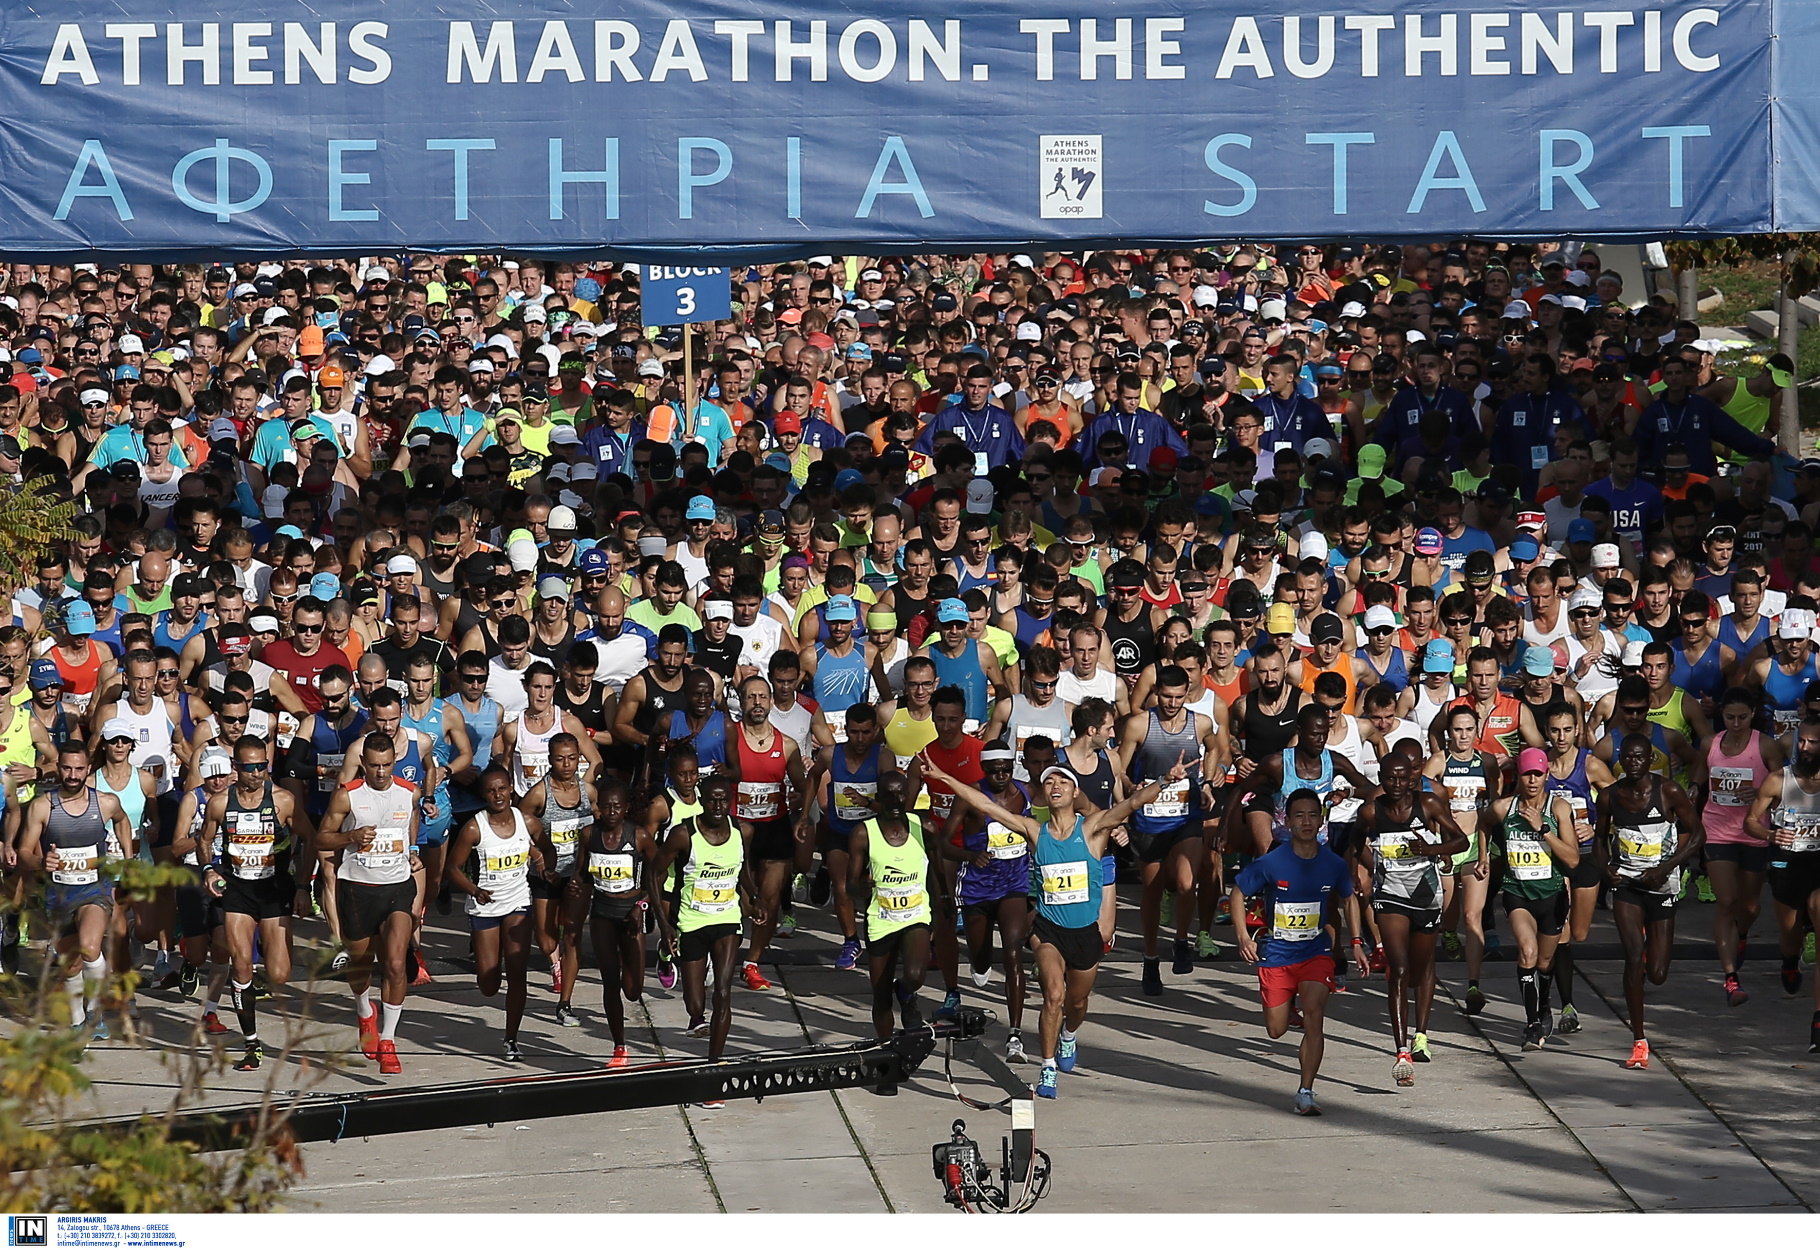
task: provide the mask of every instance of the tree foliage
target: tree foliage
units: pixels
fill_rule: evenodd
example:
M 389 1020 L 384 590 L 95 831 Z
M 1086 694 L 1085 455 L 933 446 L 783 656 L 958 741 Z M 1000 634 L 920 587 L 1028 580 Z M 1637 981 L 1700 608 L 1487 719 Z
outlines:
M 1783 233 L 1703 239 L 1672 240 L 1663 245 L 1671 264 L 1678 269 L 1689 267 L 1708 268 L 1735 265 L 1751 261 L 1776 262 L 1782 266 L 1784 286 L 1793 295 L 1805 294 L 1820 285 L 1820 235 Z
M 21 485 L 0 481 L 0 568 L 10 569 L 16 577 L 24 577 L 35 565 L 36 558 L 49 547 L 74 537 L 71 524 L 77 512 L 77 502 L 68 496 L 67 488 L 55 478 L 39 477 Z

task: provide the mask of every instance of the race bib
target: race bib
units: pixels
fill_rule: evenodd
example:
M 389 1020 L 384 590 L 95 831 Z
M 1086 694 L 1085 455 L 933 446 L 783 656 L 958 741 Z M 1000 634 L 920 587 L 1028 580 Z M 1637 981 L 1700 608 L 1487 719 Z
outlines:
M 1274 904 L 1271 935 L 1273 940 L 1299 943 L 1314 940 L 1321 931 L 1321 918 L 1322 906 L 1320 902 L 1295 902 L 1279 901 Z
M 874 804 L 877 792 L 877 782 L 846 781 L 831 783 L 834 811 L 834 815 L 845 821 L 856 822 L 870 819 L 875 813 Z
M 1628 869 L 1639 871 L 1654 867 L 1662 861 L 1665 838 L 1669 828 L 1665 823 L 1657 822 L 1630 829 L 1620 830 L 1618 839 L 1621 853 Z
M 1088 872 L 1085 860 L 1042 864 L 1040 880 L 1043 902 L 1050 907 L 1088 902 Z
M 1791 831 L 1791 839 L 1787 849 L 1794 853 L 1808 853 L 1820 851 L 1820 819 L 1802 815 L 1785 815 L 1781 819 L 1782 826 Z
M 100 847 L 96 845 L 82 847 L 72 847 L 66 846 L 57 848 L 60 866 L 51 873 L 52 880 L 58 885 L 73 886 L 93 885 L 99 880 Z
M 945 823 L 953 809 L 956 797 L 952 792 L 941 792 L 931 791 L 928 795 L 931 813 L 936 819 L 938 823 Z
M 481 860 L 479 885 L 482 889 L 491 890 L 515 883 L 516 879 L 522 876 L 529 859 L 528 850 L 520 850 L 485 857 Z
M 1408 861 L 1415 858 L 1411 845 L 1412 835 L 1404 830 L 1379 834 L 1373 841 L 1374 849 L 1379 858 L 1391 861 Z
M 738 805 L 742 818 L 753 820 L 768 820 L 776 818 L 779 813 L 782 785 L 774 782 L 740 782 L 738 789 Z
M 339 774 L 345 762 L 346 757 L 345 753 L 318 753 L 318 771 L 317 790 L 322 793 L 332 793 L 340 788 Z
M 1710 771 L 1710 799 L 1713 804 L 1737 807 L 1747 806 L 1755 792 L 1752 784 L 1753 770 L 1747 768 L 1713 767 Z
M 567 817 L 552 820 L 549 825 L 549 834 L 552 842 L 560 851 L 564 846 L 573 847 L 577 840 L 579 830 L 585 822 L 581 817 Z
M 519 775 L 522 786 L 527 790 L 534 786 L 546 776 L 549 770 L 549 755 L 546 751 L 537 753 L 519 753 Z
M 824 710 L 824 719 L 829 729 L 835 744 L 844 744 L 848 737 L 846 709 L 837 712 Z
M 1519 881 L 1537 881 L 1549 879 L 1553 874 L 1553 858 L 1544 844 L 1530 839 L 1515 839 L 1507 842 L 1506 849 L 1507 870 L 1512 878 Z
M 906 883 L 898 889 L 888 892 L 881 887 L 875 895 L 881 919 L 890 922 L 904 922 L 916 920 L 924 914 L 926 905 L 926 893 L 919 887 Z
M 620 852 L 590 853 L 588 864 L 589 874 L 597 891 L 611 895 L 619 895 L 634 892 L 637 888 L 637 869 L 635 857 L 631 853 Z
M 405 861 L 405 836 L 407 831 L 404 827 L 386 826 L 377 828 L 371 847 L 366 851 L 355 853 L 363 867 L 376 871 L 395 868 Z
M 991 857 L 998 860 L 1010 860 L 1022 858 L 1028 853 L 1028 843 L 1023 834 L 1013 830 L 996 821 L 992 821 L 986 826 L 987 850 Z
M 1142 809 L 1145 816 L 1152 818 L 1171 818 L 1186 816 L 1189 810 L 1188 798 L 1191 781 L 1185 778 L 1164 786 L 1155 801 L 1145 804 Z
M 705 914 L 722 914 L 736 907 L 738 903 L 737 882 L 739 872 L 736 868 L 724 869 L 704 867 L 697 876 L 690 890 L 689 901 L 695 911 Z
M 1482 802 L 1486 783 L 1482 777 L 1463 777 L 1454 778 L 1443 778 L 1443 783 L 1448 786 L 1452 794 L 1450 801 L 1450 810 L 1454 812 L 1469 812 L 1478 810 Z
M 227 846 L 229 855 L 234 862 L 234 875 L 241 880 L 258 880 L 269 879 L 275 875 L 275 833 L 260 812 L 236 812 L 234 816 L 234 826 L 228 834 Z

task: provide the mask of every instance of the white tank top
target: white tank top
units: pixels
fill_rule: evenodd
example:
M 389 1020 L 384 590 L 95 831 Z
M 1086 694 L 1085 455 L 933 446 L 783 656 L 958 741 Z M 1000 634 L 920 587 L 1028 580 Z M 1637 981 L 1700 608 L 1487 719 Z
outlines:
M 511 837 L 503 838 L 494 833 L 487 812 L 476 813 L 475 820 L 480 835 L 476 850 L 478 862 L 475 884 L 492 895 L 491 900 L 484 904 L 470 896 L 468 910 L 470 916 L 495 917 L 508 915 L 527 908 L 530 902 L 529 876 L 531 840 L 523 813 L 512 807 L 513 831 Z
M 171 789 L 176 765 L 173 750 L 173 727 L 166 705 L 155 697 L 150 709 L 144 714 L 134 713 L 128 699 L 123 697 L 116 704 L 109 719 L 120 719 L 127 722 L 136 735 L 130 761 L 135 768 L 153 772 L 157 793 L 162 794 Z
M 383 791 L 376 790 L 358 778 L 348 788 L 350 813 L 342 829 L 349 830 L 372 825 L 378 832 L 370 848 L 363 852 L 351 846 L 345 851 L 339 875 L 341 879 L 365 885 L 391 885 L 410 880 L 410 828 L 413 809 L 418 797 L 417 788 L 397 778 Z
M 1077 676 L 1071 667 L 1063 670 L 1058 680 L 1057 698 L 1066 702 L 1076 704 L 1089 697 L 1101 698 L 1116 705 L 1117 683 L 1119 679 L 1112 670 L 1097 669 L 1094 678 L 1085 682 Z
M 803 758 L 807 759 L 812 754 L 809 743 L 813 715 L 799 699 L 787 712 L 774 706 L 769 715 L 769 721 L 772 726 L 795 741 Z
M 549 771 L 549 740 L 562 730 L 562 718 L 559 711 L 553 714 L 551 728 L 539 733 L 530 729 L 526 719 L 528 712 L 521 712 L 516 719 L 517 730 L 511 768 L 515 797 L 524 798 Z
M 1431 702 L 1426 684 L 1418 686 L 1417 698 L 1411 716 L 1424 740 L 1429 731 L 1432 721 L 1439 712 L 1457 697 L 1451 693 L 1441 702 Z
M 1369 758 L 1375 763 L 1375 753 L 1364 741 L 1355 716 L 1342 713 L 1340 719 L 1345 726 L 1346 738 L 1345 742 L 1337 742 L 1331 730 L 1327 748 L 1335 755 L 1345 758 L 1363 776 L 1366 772 L 1366 763 Z M 1356 822 L 1363 800 L 1354 796 L 1334 803 L 1329 820 L 1338 823 Z

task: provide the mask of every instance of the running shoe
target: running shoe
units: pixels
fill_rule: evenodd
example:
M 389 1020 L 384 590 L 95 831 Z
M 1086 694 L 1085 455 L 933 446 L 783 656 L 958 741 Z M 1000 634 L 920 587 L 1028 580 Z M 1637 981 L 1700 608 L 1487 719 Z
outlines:
M 1392 1069 L 1392 1076 L 1395 1083 L 1400 1086 L 1412 1086 L 1415 1082 L 1415 1073 L 1414 1062 L 1410 1051 L 1406 1049 L 1399 1051 Z
M 832 879 L 825 865 L 818 867 L 816 874 L 811 880 L 809 890 L 809 900 L 812 905 L 819 907 L 827 907 L 832 893 Z
M 1562 1007 L 1557 1032 L 1563 1035 L 1577 1033 L 1581 1027 L 1581 1021 L 1576 1008 L 1571 1005 Z
M 793 914 L 786 912 L 780 917 L 776 931 L 776 936 L 781 939 L 795 937 L 797 930 L 797 922 Z
M 1544 1041 L 1555 1032 L 1555 1025 L 1552 1010 L 1544 1006 L 1541 1010 L 1539 1021 Z
M 1148 996 L 1156 997 L 1163 995 L 1163 987 L 1160 975 L 1160 958 L 1147 958 L 1143 960 L 1142 981 L 1142 993 Z
M 839 970 L 852 970 L 856 968 L 861 948 L 857 938 L 849 938 L 843 942 L 835 962 L 835 967 Z
M 233 1064 L 233 1070 L 240 1072 L 250 1072 L 258 1070 L 261 1066 L 264 1054 L 262 1045 L 257 1040 L 248 1043 L 243 1057 Z
M 1292 1002 L 1290 1008 L 1289 1028 L 1296 1030 L 1301 1030 L 1305 1028 L 1305 1017 L 1299 1003 Z
M 934 1013 L 934 1020 L 939 1021 L 952 1021 L 957 1019 L 961 1003 L 961 995 L 958 989 L 947 990 L 941 1004 Z
M 1501 945 L 1501 940 L 1496 932 L 1488 930 L 1484 936 L 1484 950 L 1488 956 L 1500 949 Z
M 402 1073 L 402 1067 L 394 1040 L 382 1038 L 378 1043 L 377 1054 L 379 1070 L 382 1075 L 398 1075 Z
M 413 988 L 427 986 L 433 983 L 433 979 L 422 956 L 418 953 L 415 959 L 415 974 L 411 983 Z
M 748 962 L 744 965 L 743 976 L 746 987 L 750 990 L 757 991 L 762 991 L 774 988 L 772 983 L 765 977 L 755 963 Z
M 1339 994 L 1347 992 L 1347 964 L 1345 959 L 1336 957 L 1332 993 Z
M 111 1032 L 101 1011 L 97 1010 L 93 1018 L 90 1036 L 92 1041 L 107 1041 L 111 1039 Z
M 916 994 L 900 984 L 896 989 L 899 1005 L 901 1027 L 908 1032 L 913 1032 L 923 1028 L 924 1020 Z
M 1306 1116 L 1320 1116 L 1322 1113 L 1312 1089 L 1304 1088 L 1298 1090 L 1294 1104 L 1294 1112 L 1299 1115 Z
M 1012 1029 L 1009 1034 L 1007 1045 L 1006 1057 L 1008 1062 L 1017 1063 L 1023 1063 L 1028 1061 L 1029 1057 L 1026 1052 L 1021 1034 L 1018 1030 Z
M 1716 896 L 1709 877 L 1702 873 L 1695 880 L 1695 887 L 1699 902 L 1708 904 L 1716 902 Z
M 1449 962 L 1457 962 L 1463 958 L 1463 946 L 1456 931 L 1449 930 L 1441 933 L 1442 959 Z
M 713 1110 L 724 1109 L 725 1105 L 724 1100 L 714 1099 L 709 1099 L 696 1104 L 697 1107 L 704 1110 Z
M 559 1027 L 579 1027 L 581 1022 L 577 1014 L 569 1003 L 559 1003 L 555 1015 L 555 1020 Z
M 1216 958 L 1221 949 L 1209 930 L 1200 930 L 1196 937 L 1195 954 L 1198 959 L 1207 960 Z
M 1646 1039 L 1638 1039 L 1634 1043 L 1630 1057 L 1623 1062 L 1623 1068 L 1639 1070 L 1647 1069 L 1649 1065 L 1650 1048 Z
M 1383 946 L 1379 944 L 1374 947 L 1369 960 L 1369 969 L 1374 974 L 1384 974 L 1386 966 L 1386 959 Z
M 179 976 L 179 987 L 181 995 L 185 997 L 191 997 L 195 995 L 200 984 L 199 973 L 195 965 L 186 960 Z
M 688 1036 L 697 1037 L 707 1036 L 709 1032 L 709 1026 L 708 1017 L 704 1014 L 691 1017 L 685 1031 Z
M 677 967 L 674 961 L 663 957 L 660 952 L 658 963 L 658 980 L 661 987 L 666 990 L 674 989 L 678 979 Z
M 553 963 L 551 969 L 551 992 L 559 997 L 563 994 L 563 977 L 560 963 Z
M 1058 1070 L 1056 1065 L 1046 1063 L 1042 1068 L 1035 1089 L 1036 1096 L 1053 1100 L 1058 1097 Z
M 175 987 L 181 982 L 183 974 L 180 969 L 171 965 L 166 955 L 162 952 L 152 971 L 150 979 L 155 988 L 161 991 L 165 991 Z
M 1805 936 L 1801 957 L 1803 961 L 1810 966 L 1816 963 L 1816 934 L 1812 930 Z
M 1432 1062 L 1432 1056 L 1427 1035 L 1423 1032 L 1417 1032 L 1412 1040 L 1411 1053 L 1412 1058 L 1415 1062 L 1424 1063 Z
M 203 1019 L 203 1030 L 205 1034 L 212 1035 L 224 1034 L 230 1031 L 220 1020 L 216 1012 L 206 1012 Z
M 1522 1048 L 1525 1052 L 1543 1049 L 1543 1036 L 1540 1023 L 1532 1021 L 1526 1025 L 1523 1033 Z
M 519 1062 L 521 1058 L 520 1048 L 517 1039 L 508 1037 L 504 1040 L 503 1055 L 508 1062 Z
M 1078 1038 L 1062 1034 L 1058 1041 L 1056 1060 L 1058 1068 L 1062 1071 L 1073 1071 L 1078 1061 Z
M 612 1054 L 606 1066 L 610 1069 L 616 1069 L 628 1066 L 629 1060 L 629 1048 L 623 1045 L 615 1047 Z
M 380 1015 L 377 1007 L 371 1015 L 358 1019 L 359 1048 L 368 1059 L 376 1059 L 378 1055 L 378 1046 L 380 1038 Z
M 1173 944 L 1172 974 L 1178 976 L 1191 975 L 1194 971 L 1193 948 L 1187 940 L 1177 939 Z
M 1231 924 L 1230 906 L 1228 902 L 1222 901 L 1217 908 L 1213 923 L 1216 928 Z
M 1727 1004 L 1731 1007 L 1739 1007 L 1748 1001 L 1749 997 L 1748 993 L 1742 988 L 1739 977 L 1735 973 L 1726 975 L 1724 981 L 1724 988 Z
M 1801 987 L 1802 975 L 1798 966 L 1794 967 L 1785 967 L 1780 970 L 1780 982 L 1786 994 L 1792 996 L 1798 993 Z
M 809 883 L 806 874 L 797 873 L 792 877 L 791 888 L 791 898 L 794 903 L 805 904 L 810 901 Z
M 985 969 L 970 969 L 970 977 L 976 988 L 985 989 L 991 985 L 993 978 L 992 968 L 988 965 Z
M 1465 1009 L 1468 1016 L 1480 1014 L 1484 1009 L 1486 1000 L 1480 987 L 1476 984 L 1469 984 L 1465 997 Z
M 333 957 L 329 966 L 329 971 L 333 973 L 341 973 L 347 966 L 350 959 L 349 953 L 344 949 L 338 951 Z

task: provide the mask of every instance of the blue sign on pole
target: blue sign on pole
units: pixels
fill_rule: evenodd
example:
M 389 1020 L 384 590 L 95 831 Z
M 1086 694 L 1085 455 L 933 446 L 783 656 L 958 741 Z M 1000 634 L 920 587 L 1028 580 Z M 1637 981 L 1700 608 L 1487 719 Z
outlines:
M 728 269 L 666 265 L 646 265 L 641 276 L 641 314 L 644 324 L 651 326 L 718 321 L 732 317 Z

